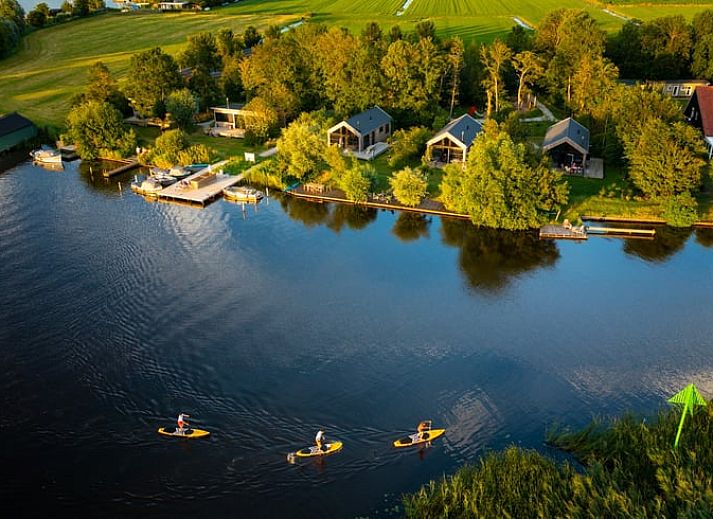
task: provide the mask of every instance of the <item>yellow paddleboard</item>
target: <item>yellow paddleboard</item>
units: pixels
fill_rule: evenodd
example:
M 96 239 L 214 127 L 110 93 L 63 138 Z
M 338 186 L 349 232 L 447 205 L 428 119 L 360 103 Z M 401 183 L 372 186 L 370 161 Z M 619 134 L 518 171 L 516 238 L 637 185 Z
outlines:
M 421 439 L 417 433 L 399 439 L 393 442 L 394 447 L 400 448 L 426 444 L 434 440 L 443 435 L 446 431 L 446 429 L 433 429 L 423 432 Z
M 165 436 L 183 438 L 196 438 L 207 437 L 211 433 L 208 431 L 199 429 L 191 428 L 187 428 L 182 432 L 178 432 L 176 426 L 172 427 L 163 427 L 159 428 L 157 432 L 162 435 Z
M 294 454 L 298 457 L 313 457 L 330 455 L 339 451 L 342 449 L 343 445 L 342 441 L 335 441 L 335 442 L 324 444 L 321 450 L 315 446 L 308 447 L 300 450 Z

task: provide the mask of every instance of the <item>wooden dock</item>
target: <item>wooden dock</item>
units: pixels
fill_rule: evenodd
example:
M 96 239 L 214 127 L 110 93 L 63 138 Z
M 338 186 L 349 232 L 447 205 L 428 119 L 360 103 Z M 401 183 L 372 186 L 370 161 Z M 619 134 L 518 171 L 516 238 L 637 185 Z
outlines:
M 123 160 L 115 160 L 115 161 L 123 164 L 116 168 L 109 170 L 103 172 L 103 175 L 106 179 L 114 176 L 131 170 L 136 168 L 140 166 L 138 159 L 134 157 L 134 158 Z
M 620 235 L 633 236 L 654 237 L 656 233 L 655 229 L 620 228 L 614 227 L 602 227 L 586 226 L 587 233 L 601 235 Z
M 170 186 L 163 189 L 157 194 L 159 200 L 200 205 L 203 206 L 222 195 L 223 189 L 236 184 L 243 179 L 244 173 L 236 176 L 224 174 L 220 168 L 225 162 L 222 162 L 203 169 Z
M 587 240 L 588 238 L 586 231 L 577 230 L 571 227 L 567 227 L 560 225 L 554 225 L 544 225 L 540 230 L 539 235 L 540 239 L 560 239 L 583 240 Z

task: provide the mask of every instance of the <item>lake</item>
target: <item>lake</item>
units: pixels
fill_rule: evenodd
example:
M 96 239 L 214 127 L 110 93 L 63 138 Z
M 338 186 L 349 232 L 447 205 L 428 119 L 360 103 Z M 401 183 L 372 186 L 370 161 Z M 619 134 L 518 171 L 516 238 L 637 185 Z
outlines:
M 693 381 L 708 399 L 713 395 L 713 231 L 660 229 L 655 241 L 592 238 L 586 243 L 538 241 L 536 234 L 477 230 L 467 222 L 308 202 L 276 195 L 254 207 L 219 200 L 204 209 L 147 201 L 129 191 L 130 175 L 111 182 L 72 163 L 59 173 L 25 163 L 0 175 L 0 337 L 2 461 L 8 471 L 0 486 L 0 501 L 19 517 L 61 511 L 77 516 L 324 517 L 387 516 L 399 502 L 399 496 L 488 452 L 513 444 L 553 453 L 542 444 L 546 430 L 556 423 L 578 428 L 595 416 L 613 417 L 627 410 L 650 414 L 666 406 L 666 398 Z M 389 442 L 413 430 L 422 418 L 449 430 L 427 451 L 393 451 Z M 319 461 L 286 462 L 286 454 L 310 444 L 318 428 L 344 443 L 343 452 Z M 207 440 L 179 441 L 156 434 L 157 427 L 170 424 L 181 410 L 192 415 L 192 424 L 213 432 Z

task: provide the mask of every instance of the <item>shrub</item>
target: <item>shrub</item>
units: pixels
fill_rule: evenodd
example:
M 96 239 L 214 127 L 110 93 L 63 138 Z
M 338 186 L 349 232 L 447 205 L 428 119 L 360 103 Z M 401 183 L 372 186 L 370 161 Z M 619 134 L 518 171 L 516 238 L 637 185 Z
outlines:
M 688 193 L 684 193 L 679 195 L 668 198 L 664 204 L 664 217 L 668 225 L 675 227 L 690 227 L 695 223 L 698 217 L 698 205 L 696 200 Z
M 412 207 L 419 205 L 422 199 L 427 194 L 427 181 L 422 173 L 409 167 L 407 167 L 393 175 L 389 180 L 390 184 L 396 197 L 402 204 Z

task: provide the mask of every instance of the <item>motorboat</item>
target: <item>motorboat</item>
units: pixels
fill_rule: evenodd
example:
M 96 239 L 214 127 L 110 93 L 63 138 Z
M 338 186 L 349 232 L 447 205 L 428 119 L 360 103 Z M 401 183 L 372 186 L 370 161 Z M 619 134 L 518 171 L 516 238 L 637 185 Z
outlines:
M 154 169 L 152 172 L 151 178 L 160 183 L 162 187 L 165 187 L 176 183 L 178 179 L 172 176 L 168 173 L 163 171 Z
M 154 177 L 150 177 L 141 181 L 137 180 L 131 183 L 131 189 L 136 193 L 146 196 L 152 196 L 156 197 L 161 190 L 163 189 L 163 185 Z
M 52 148 L 43 145 L 40 149 L 30 152 L 30 155 L 35 162 L 46 164 L 62 164 L 62 157 L 61 152 Z
M 188 169 L 181 166 L 174 166 L 166 173 L 175 179 L 180 180 L 186 177 L 192 173 L 192 171 Z
M 225 198 L 232 200 L 246 202 L 257 202 L 264 197 L 264 193 L 251 187 L 243 186 L 231 186 L 223 189 L 223 194 Z

